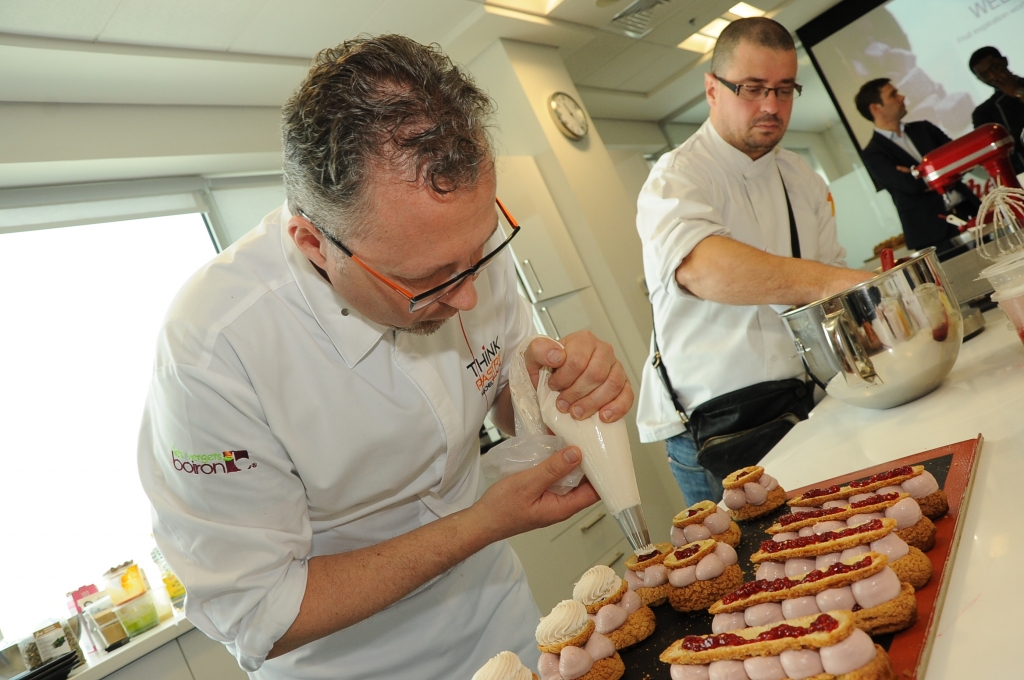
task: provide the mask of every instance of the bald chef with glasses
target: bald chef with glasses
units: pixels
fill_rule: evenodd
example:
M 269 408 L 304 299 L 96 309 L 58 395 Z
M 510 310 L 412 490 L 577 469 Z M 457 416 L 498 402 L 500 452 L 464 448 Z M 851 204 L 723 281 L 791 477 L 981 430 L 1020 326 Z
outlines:
M 720 34 L 705 82 L 711 117 L 679 147 L 661 157 L 639 193 L 637 227 L 642 240 L 645 274 L 656 320 L 651 359 L 644 369 L 637 417 L 642 441 L 666 440 L 670 466 L 688 503 L 722 499 L 721 476 L 698 464 L 698 447 L 678 411 L 688 414 L 708 400 L 760 383 L 802 376 L 803 368 L 778 312 L 788 306 L 810 303 L 867 279 L 870 274 L 845 268 L 827 186 L 797 154 L 779 147 L 801 86 L 797 82 L 797 58 L 793 38 L 783 26 L 765 17 L 735 20 Z M 656 341 L 667 376 L 653 363 Z
M 254 679 L 466 679 L 500 650 L 512 650 L 533 667 L 540 657 L 533 636 L 539 615 L 523 571 L 505 538 L 561 521 L 598 500 L 587 482 L 562 497 L 545 490 L 581 462 L 581 452 L 569 447 L 532 469 L 485 487 L 480 473 L 478 433 L 487 412 L 508 433 L 514 428 L 507 379 L 511 353 L 531 332 L 530 308 L 519 295 L 508 245 L 519 227 L 495 196 L 494 155 L 486 129 L 492 101 L 439 51 L 399 36 L 354 39 L 318 55 L 308 76 L 283 109 L 286 204 L 193 276 L 173 302 L 161 334 L 138 448 L 141 479 L 153 504 L 155 540 L 187 589 L 186 616 L 202 631 L 225 645 Z M 598 413 L 605 422 L 623 418 L 634 396 L 609 345 L 581 332 L 563 338 L 564 349 L 546 338 L 532 341 L 525 356 L 534 380 L 542 365 L 555 369 L 549 384 L 560 393 L 560 409 L 582 419 Z

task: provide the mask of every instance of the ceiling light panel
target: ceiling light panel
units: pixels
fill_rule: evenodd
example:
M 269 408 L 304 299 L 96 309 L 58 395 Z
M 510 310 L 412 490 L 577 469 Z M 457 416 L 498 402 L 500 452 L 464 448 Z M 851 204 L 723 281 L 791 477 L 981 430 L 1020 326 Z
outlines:
M 740 2 L 729 9 L 729 13 L 741 18 L 759 17 L 764 15 L 766 12 L 756 7 L 744 2 Z
M 712 50 L 717 40 L 711 37 L 706 36 L 696 32 L 677 45 L 678 48 L 700 54 L 704 54 Z
M 723 18 L 716 18 L 700 29 L 698 33 L 717 39 L 727 26 L 731 22 Z

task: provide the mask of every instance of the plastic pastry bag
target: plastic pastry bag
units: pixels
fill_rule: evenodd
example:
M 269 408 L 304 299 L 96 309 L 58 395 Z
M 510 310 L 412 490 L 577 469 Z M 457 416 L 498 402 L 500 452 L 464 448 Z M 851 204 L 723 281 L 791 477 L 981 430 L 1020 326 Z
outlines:
M 527 347 L 534 339 L 547 336 L 535 335 L 524 339 L 514 351 L 510 367 L 509 380 L 515 420 L 516 436 L 497 445 L 484 454 L 481 460 L 483 473 L 488 480 L 495 481 L 537 465 L 567 446 L 560 436 L 551 435 L 542 418 L 540 404 L 527 369 L 524 354 Z M 582 468 L 578 467 L 549 488 L 553 493 L 564 495 L 577 486 L 584 475 Z M 538 381 L 545 386 L 551 370 L 543 368 Z

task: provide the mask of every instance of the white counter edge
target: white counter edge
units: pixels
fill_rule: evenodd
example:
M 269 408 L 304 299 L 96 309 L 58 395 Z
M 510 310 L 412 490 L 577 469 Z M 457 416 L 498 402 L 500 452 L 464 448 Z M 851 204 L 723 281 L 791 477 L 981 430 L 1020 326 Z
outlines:
M 183 615 L 176 613 L 174 617 L 160 623 L 157 627 L 134 638 L 127 644 L 109 653 L 99 652 L 86 655 L 86 665 L 73 672 L 70 677 L 76 680 L 99 680 L 119 670 L 149 653 L 194 629 L 194 625 L 189 622 Z

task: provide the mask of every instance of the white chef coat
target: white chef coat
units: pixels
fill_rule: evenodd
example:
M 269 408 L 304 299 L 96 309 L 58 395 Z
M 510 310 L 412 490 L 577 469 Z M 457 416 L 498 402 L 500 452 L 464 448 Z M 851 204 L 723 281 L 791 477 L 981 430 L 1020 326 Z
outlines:
M 687 413 L 709 399 L 755 383 L 799 376 L 804 372 L 787 329 L 778 314 L 784 307 L 727 305 L 700 299 L 678 286 L 674 273 L 683 260 L 702 239 L 712 235 L 728 236 L 774 255 L 792 255 L 788 214 L 780 170 L 793 208 L 803 258 L 842 266 L 845 251 L 838 243 L 830 195 L 824 182 L 797 154 L 778 147 L 756 161 L 726 142 L 708 119 L 684 144 L 660 158 L 639 194 L 637 226 L 643 245 L 644 270 L 653 308 L 658 343 L 672 383 Z M 642 442 L 661 441 L 685 431 L 657 371 L 652 365 L 653 339 L 650 357 L 643 370 L 637 417 Z
M 532 635 L 539 616 L 519 561 L 506 542 L 495 543 L 372 618 L 274 659 L 263 659 L 295 619 L 306 587 L 306 559 L 373 545 L 470 506 L 482 493 L 478 433 L 485 414 L 507 382 L 508 356 L 531 329 L 527 306 L 517 292 L 513 266 L 507 252 L 475 280 L 480 302 L 428 336 L 394 332 L 361 316 L 322 278 L 286 233 L 289 212 L 282 207 L 193 276 L 174 300 L 160 335 L 152 382 L 140 435 L 139 466 L 143 484 L 152 502 L 156 542 L 188 590 L 186 615 L 199 629 L 228 647 L 254 679 L 294 678 L 468 678 L 494 654 L 510 648 L 530 663 L 539 657 Z

